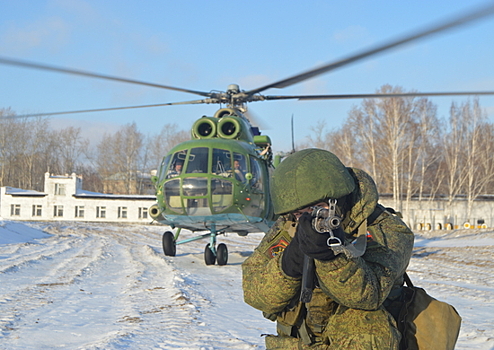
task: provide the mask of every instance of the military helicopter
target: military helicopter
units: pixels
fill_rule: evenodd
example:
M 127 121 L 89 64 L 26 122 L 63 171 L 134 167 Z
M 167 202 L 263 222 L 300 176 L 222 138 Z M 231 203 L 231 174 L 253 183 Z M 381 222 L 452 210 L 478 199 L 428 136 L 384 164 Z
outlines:
M 228 250 L 224 243 L 216 245 L 217 235 L 232 232 L 242 236 L 252 232 L 266 232 L 276 219 L 271 203 L 269 192 L 269 176 L 275 165 L 269 136 L 261 134 L 258 128 L 250 124 L 246 103 L 284 99 L 311 100 L 381 98 L 416 96 L 493 95 L 494 91 L 444 92 L 424 92 L 385 94 L 307 95 L 260 95 L 264 91 L 273 88 L 284 88 L 403 45 L 494 14 L 494 4 L 483 8 L 382 44 L 319 67 L 258 88 L 246 91 L 235 84 L 229 85 L 225 92 L 205 92 L 76 70 L 4 57 L 0 57 L 0 64 L 10 65 L 155 87 L 198 95 L 205 98 L 197 100 L 159 104 L 20 115 L 16 118 L 92 112 L 189 104 L 218 104 L 222 107 L 212 116 L 202 116 L 191 127 L 191 140 L 181 143 L 170 150 L 164 157 L 157 174 L 152 179 L 156 187 L 157 203 L 150 208 L 150 215 L 158 222 L 169 226 L 177 232 L 167 231 L 162 236 L 163 249 L 166 256 L 175 256 L 177 245 L 201 239 L 210 239 L 203 252 L 206 265 L 226 265 L 228 260 Z M 180 241 L 179 237 L 182 229 L 206 233 Z

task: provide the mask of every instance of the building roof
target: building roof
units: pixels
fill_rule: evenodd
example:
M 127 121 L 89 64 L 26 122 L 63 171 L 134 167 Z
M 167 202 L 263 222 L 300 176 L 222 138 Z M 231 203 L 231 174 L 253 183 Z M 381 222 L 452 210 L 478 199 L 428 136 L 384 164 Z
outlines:
M 87 198 L 110 199 L 126 199 L 131 200 L 129 199 L 138 200 L 156 200 L 156 196 L 154 195 L 142 195 L 132 194 L 128 195 L 122 194 L 106 194 L 97 192 L 93 192 L 84 190 L 78 190 L 76 194 L 72 195 L 77 198 Z
M 36 190 L 28 190 L 11 187 L 6 186 L 8 187 L 5 187 L 5 194 L 11 195 L 14 196 L 33 196 L 40 197 L 47 196 L 47 193 L 35 191 Z

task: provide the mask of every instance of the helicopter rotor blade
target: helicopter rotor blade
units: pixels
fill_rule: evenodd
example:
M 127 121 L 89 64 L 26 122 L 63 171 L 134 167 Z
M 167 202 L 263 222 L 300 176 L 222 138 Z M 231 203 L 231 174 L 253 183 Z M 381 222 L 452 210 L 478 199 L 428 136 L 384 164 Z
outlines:
M 258 115 L 252 111 L 252 108 L 250 108 L 245 112 L 243 113 L 247 118 L 251 124 L 260 128 L 263 130 L 272 130 L 272 127 L 264 120 L 258 117 Z
M 190 101 L 176 102 L 156 104 L 141 105 L 131 106 L 117 107 L 105 108 L 91 109 L 68 111 L 55 112 L 43 113 L 38 113 L 18 115 L 2 116 L 1 115 L 0 120 L 5 119 L 12 119 L 23 118 L 38 117 L 74 114 L 85 113 L 109 111 L 145 108 L 160 107 L 164 106 L 193 104 L 218 103 L 211 99 L 204 99 L 202 100 L 196 100 Z
M 494 95 L 494 91 L 479 91 L 475 92 L 418 92 L 382 94 L 377 93 L 369 94 L 342 94 L 320 95 L 294 95 L 280 96 L 272 95 L 262 96 L 267 100 L 282 100 L 295 99 L 303 101 L 304 100 L 325 100 L 348 99 L 380 98 L 407 97 L 416 97 L 439 96 L 461 96 L 470 95 L 474 96 L 489 95 Z
M 32 62 L 10 58 L 0 56 L 0 64 L 17 66 L 21 67 L 30 68 L 41 70 L 53 71 L 61 73 L 77 75 L 108 80 L 128 83 L 141 85 L 165 89 L 189 93 L 207 97 L 211 97 L 211 93 L 175 87 L 159 84 L 112 76 L 95 73 L 79 70 L 48 65 Z
M 399 38 L 367 50 L 360 52 L 338 61 L 329 63 L 325 65 L 282 80 L 266 85 L 256 89 L 244 92 L 249 96 L 256 94 L 271 88 L 284 88 L 303 81 L 339 68 L 377 54 L 416 40 L 471 22 L 494 14 L 494 4 L 491 0 L 488 5 L 477 9 L 466 15 L 462 15 L 445 21 L 438 25 L 433 25 L 417 31 L 411 34 Z

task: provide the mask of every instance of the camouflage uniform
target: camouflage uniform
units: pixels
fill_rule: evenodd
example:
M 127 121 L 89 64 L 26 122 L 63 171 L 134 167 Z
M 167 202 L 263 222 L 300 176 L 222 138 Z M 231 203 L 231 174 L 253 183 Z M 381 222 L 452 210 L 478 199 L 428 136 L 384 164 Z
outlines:
M 378 195 L 376 187 L 370 176 L 361 170 L 348 168 L 357 185 L 350 195 L 352 207 L 343 218 L 342 227 L 349 241 L 356 236 L 359 227 L 367 228 L 367 247 L 363 256 L 355 258 L 347 258 L 343 253 L 328 261 L 315 260 L 318 285 L 314 290 L 311 302 L 304 304 L 298 301 L 301 287 L 301 279 L 287 276 L 281 268 L 281 259 L 284 249 L 289 243 L 296 229 L 296 221 L 292 215 L 283 215 L 274 225 L 253 253 L 243 264 L 243 281 L 244 299 L 250 305 L 262 311 L 265 317 L 277 322 L 278 335 L 267 335 L 266 340 L 266 349 L 398 349 L 401 336 L 393 318 L 383 305 L 388 296 L 398 294 L 403 282 L 403 275 L 408 265 L 412 250 L 414 237 L 411 231 L 400 218 L 390 213 L 377 203 Z M 372 220 L 367 227 L 369 216 L 373 216 Z

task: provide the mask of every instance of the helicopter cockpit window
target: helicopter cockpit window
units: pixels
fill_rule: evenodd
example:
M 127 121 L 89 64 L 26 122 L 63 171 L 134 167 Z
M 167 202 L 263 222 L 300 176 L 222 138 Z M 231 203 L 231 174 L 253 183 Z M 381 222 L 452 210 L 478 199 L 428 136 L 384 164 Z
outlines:
M 251 157 L 250 160 L 251 169 L 252 177 L 251 182 L 250 182 L 252 187 L 262 191 L 263 187 L 261 169 L 258 162 L 255 158 Z
M 186 156 L 186 151 L 179 151 L 174 154 L 168 167 L 166 178 L 172 178 L 177 176 L 181 174 L 182 173 L 185 160 Z M 166 162 L 170 158 L 168 157 L 163 161 Z
M 212 172 L 213 174 L 225 177 L 231 177 L 231 155 L 230 151 L 226 150 L 219 149 L 213 148 L 213 153 Z
M 183 179 L 183 184 L 182 189 L 184 197 L 185 210 L 188 215 L 211 215 L 211 211 L 209 207 L 208 194 L 208 179 L 205 177 L 187 177 Z
M 177 178 L 166 182 L 164 186 L 164 190 L 165 198 L 166 203 L 169 208 L 177 212 L 183 212 L 182 208 L 182 204 L 180 194 L 180 179 Z
M 199 147 L 197 148 L 192 148 L 190 151 L 187 165 L 186 174 L 193 173 L 208 173 L 208 155 L 209 149 L 206 147 Z
M 220 212 L 230 207 L 233 203 L 233 185 L 231 181 L 217 178 L 212 178 L 211 181 L 212 201 L 212 205 L 214 212 Z
M 165 178 L 167 173 L 167 168 L 171 158 L 171 155 L 167 155 L 163 160 L 160 166 L 159 179 L 160 184 Z
M 237 180 L 245 183 L 246 181 L 245 174 L 246 176 L 247 170 L 247 164 L 245 156 L 239 153 L 234 153 L 233 165 L 233 169 L 234 175 L 236 179 Z

